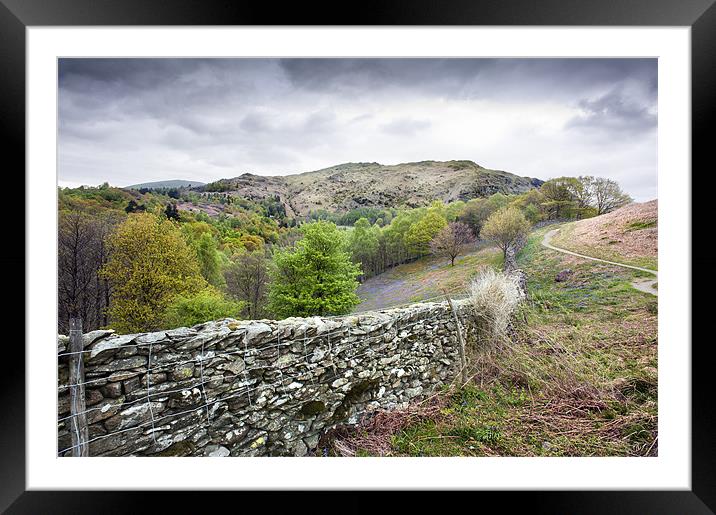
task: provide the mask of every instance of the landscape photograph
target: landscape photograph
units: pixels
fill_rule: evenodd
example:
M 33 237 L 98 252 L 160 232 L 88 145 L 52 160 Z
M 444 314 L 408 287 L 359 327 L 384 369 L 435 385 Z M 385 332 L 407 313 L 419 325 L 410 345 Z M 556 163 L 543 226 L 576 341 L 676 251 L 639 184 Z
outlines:
M 658 333 L 657 58 L 445 58 L 62 58 L 58 60 L 57 235 L 57 457 L 259 457 L 658 457 Z

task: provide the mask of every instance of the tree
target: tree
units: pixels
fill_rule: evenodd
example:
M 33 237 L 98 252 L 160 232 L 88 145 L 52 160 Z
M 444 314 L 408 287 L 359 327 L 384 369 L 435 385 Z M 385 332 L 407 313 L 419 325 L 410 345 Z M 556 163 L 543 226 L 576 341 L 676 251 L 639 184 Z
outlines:
M 423 217 L 410 227 L 406 235 L 406 242 L 409 248 L 419 255 L 427 254 L 430 250 L 430 242 L 447 224 L 445 217 L 441 215 L 439 211 L 431 208 Z
M 272 312 L 278 317 L 346 314 L 361 301 L 355 293 L 358 284 L 356 278 L 360 273 L 360 267 L 352 262 L 346 248 L 344 234 L 331 222 L 321 221 L 305 224 L 301 227 L 303 238 L 296 243 L 294 248 L 277 251 L 274 257 L 275 267 L 271 274 L 271 282 L 269 290 L 269 305 Z
M 628 194 L 624 193 L 616 182 L 606 178 L 598 177 L 593 179 L 592 186 L 594 205 L 597 211 L 597 216 L 612 211 L 629 203 L 633 200 Z
M 182 237 L 181 232 L 174 222 L 149 213 L 136 213 L 129 216 L 108 238 L 109 260 L 100 272 L 110 283 L 112 289 L 110 306 L 108 312 L 110 325 L 120 332 L 137 332 L 159 330 L 164 323 L 165 311 L 173 299 L 180 295 L 190 296 L 206 288 L 207 284 L 201 275 L 195 254 Z
M 132 213 L 140 212 L 144 212 L 146 210 L 146 206 L 137 204 L 137 202 L 133 199 L 128 202 L 128 204 L 125 208 L 125 212 L 129 214 Z
M 109 303 L 109 288 L 106 281 L 100 276 L 99 271 L 106 261 L 107 256 L 105 242 L 106 236 L 117 223 L 120 215 L 110 212 L 101 212 L 98 214 L 64 209 L 59 212 L 58 235 L 58 331 L 67 334 L 69 319 L 73 317 L 82 317 L 84 331 L 92 331 L 108 323 L 105 311 Z
M 574 192 L 580 185 L 578 179 L 570 177 L 558 177 L 560 178 L 551 179 L 542 184 L 540 190 L 544 197 L 543 207 L 548 213 L 550 219 L 556 219 L 573 216 L 576 208 L 578 207 L 578 202 Z
M 167 306 L 164 317 L 164 327 L 171 328 L 186 326 L 190 327 L 208 321 L 226 318 L 239 318 L 244 303 L 226 299 L 221 293 L 212 287 L 208 287 L 194 294 L 182 295 L 175 296 Z
M 378 233 L 374 230 L 367 218 L 361 217 L 355 224 L 353 229 L 350 233 L 348 239 L 348 248 L 355 262 L 359 263 L 363 272 L 363 277 L 375 274 L 377 266 L 376 260 L 378 255 L 379 243 Z
M 482 230 L 482 237 L 493 242 L 503 251 L 503 255 L 506 257 L 508 249 L 515 246 L 525 238 L 531 226 L 522 213 L 515 207 L 507 207 L 491 215 L 485 223 Z
M 451 260 L 451 266 L 454 266 L 454 261 L 457 256 L 464 251 L 467 246 L 475 242 L 475 238 L 473 232 L 467 224 L 459 222 L 451 222 L 436 235 L 430 244 L 431 250 L 435 255 L 442 255 L 449 256 Z
M 267 289 L 269 280 L 268 267 L 268 261 L 264 252 L 261 250 L 252 252 L 243 252 L 236 254 L 232 257 L 231 262 L 224 270 L 224 276 L 228 293 L 234 298 L 245 303 L 246 318 L 253 319 L 262 318 L 265 314 Z
M 467 202 L 460 215 L 457 220 L 468 224 L 475 235 L 479 237 L 483 225 L 488 218 L 493 213 L 509 204 L 510 198 L 502 193 L 496 193 L 487 198 L 477 199 L 473 199 Z
M 195 251 L 201 274 L 212 285 L 218 287 L 223 286 L 223 278 L 221 274 L 221 257 L 218 251 L 218 245 L 214 235 L 215 229 L 206 222 L 191 222 L 193 223 L 184 224 L 181 229 L 182 234 L 190 247 Z
M 168 203 L 166 207 L 164 212 L 167 218 L 179 221 L 180 217 L 177 207 L 175 203 Z

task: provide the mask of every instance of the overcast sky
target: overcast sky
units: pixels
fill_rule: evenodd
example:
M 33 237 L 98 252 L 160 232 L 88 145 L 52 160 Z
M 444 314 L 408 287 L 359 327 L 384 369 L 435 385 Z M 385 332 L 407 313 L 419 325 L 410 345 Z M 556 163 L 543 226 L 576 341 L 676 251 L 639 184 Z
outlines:
M 346 162 L 375 162 L 390 164 L 427 160 L 472 160 L 483 166 L 541 179 L 589 174 L 615 179 L 639 202 L 657 197 L 657 59 L 61 59 L 59 67 L 59 178 L 61 186 L 108 183 L 119 186 L 159 180 L 183 179 L 207 182 L 248 172 L 263 175 L 283 175 L 320 169 Z

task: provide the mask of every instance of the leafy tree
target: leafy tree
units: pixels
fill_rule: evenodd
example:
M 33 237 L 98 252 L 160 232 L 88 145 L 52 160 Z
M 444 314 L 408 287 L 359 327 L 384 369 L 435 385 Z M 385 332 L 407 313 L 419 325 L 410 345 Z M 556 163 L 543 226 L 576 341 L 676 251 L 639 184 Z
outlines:
M 172 203 L 168 203 L 166 207 L 164 212 L 165 214 L 168 219 L 172 219 L 178 221 L 180 220 L 180 217 L 176 204 Z
M 525 238 L 531 226 L 522 213 L 515 207 L 508 207 L 502 209 L 491 215 L 485 223 L 482 230 L 482 237 L 495 243 L 502 250 L 505 257 L 509 248 L 516 245 Z
M 578 199 L 574 192 L 581 187 L 580 181 L 572 177 L 558 177 L 560 178 L 551 179 L 542 184 L 540 191 L 544 197 L 543 207 L 547 212 L 550 219 L 556 219 L 574 216 L 579 206 Z
M 271 274 L 271 282 L 269 290 L 269 303 L 271 311 L 278 317 L 325 315 L 334 315 L 347 313 L 361 301 L 355 293 L 358 283 L 355 278 L 360 274 L 360 267 L 352 262 L 346 248 L 344 234 L 333 223 L 321 221 L 304 225 L 300 228 L 304 237 L 296 243 L 293 249 L 280 250 L 274 255 L 275 268 Z
M 501 193 L 496 193 L 487 198 L 481 199 L 473 199 L 467 202 L 457 220 L 467 224 L 472 230 L 475 235 L 479 236 L 483 225 L 490 215 L 509 204 L 511 198 Z
M 430 248 L 430 243 L 433 239 L 447 224 L 445 217 L 437 210 L 430 209 L 418 222 L 412 225 L 406 235 L 406 242 L 411 249 L 420 255 L 428 254 Z
M 592 179 L 591 187 L 595 207 L 598 215 L 610 212 L 629 203 L 633 200 L 628 194 L 624 193 L 616 182 L 606 178 L 598 177 Z
M 111 302 L 108 312 L 110 324 L 119 332 L 135 332 L 159 330 L 164 322 L 165 311 L 173 298 L 179 295 L 191 295 L 205 288 L 207 284 L 200 272 L 196 255 L 184 240 L 175 222 L 147 213 L 137 213 L 129 216 L 108 238 L 109 258 L 101 273 L 111 284 Z
M 353 229 L 350 233 L 348 240 L 348 248 L 354 260 L 360 264 L 364 275 L 372 275 L 375 271 L 377 267 L 377 259 L 379 247 L 379 230 L 374 230 L 367 218 L 360 218 L 355 224 Z
M 227 299 L 214 288 L 209 287 L 193 294 L 185 294 L 174 297 L 168 305 L 164 315 L 164 324 L 166 328 L 173 328 L 185 326 L 190 327 L 208 321 L 226 318 L 238 318 L 244 306 L 244 302 L 238 302 Z
M 146 210 L 146 206 L 137 204 L 137 203 L 134 199 L 130 200 L 125 208 L 125 212 L 129 214 L 130 213 L 143 212 Z
M 214 235 L 216 231 L 212 226 L 205 222 L 194 222 L 183 225 L 181 230 L 187 242 L 196 254 L 202 276 L 211 284 L 218 287 L 223 285 L 223 278 L 221 274 L 221 258 L 218 251 L 218 245 Z
M 449 256 L 451 261 L 451 266 L 454 266 L 454 260 L 460 254 L 471 244 L 475 242 L 475 238 L 473 232 L 467 224 L 459 222 L 451 222 L 438 233 L 430 243 L 430 247 L 433 254 L 440 256 Z
M 224 276 L 228 293 L 233 297 L 245 303 L 245 310 L 249 319 L 262 318 L 265 314 L 267 289 L 269 280 L 268 269 L 268 259 L 263 251 L 248 252 L 244 251 L 233 256 L 230 263 L 224 270 Z

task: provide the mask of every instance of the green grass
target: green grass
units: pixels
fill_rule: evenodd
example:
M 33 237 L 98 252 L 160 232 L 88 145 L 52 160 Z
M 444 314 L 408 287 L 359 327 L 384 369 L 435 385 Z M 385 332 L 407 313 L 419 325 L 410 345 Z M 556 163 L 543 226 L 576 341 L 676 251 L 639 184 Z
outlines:
M 539 244 L 548 227 L 534 232 L 518 258 L 518 264 L 527 272 L 529 297 L 518 317 L 519 322 L 510 342 L 502 348 L 477 347 L 470 341 L 471 382 L 463 388 L 454 388 L 443 394 L 444 405 L 438 414 L 408 425 L 390 436 L 390 456 L 642 456 L 657 454 L 657 298 L 632 288 L 630 281 L 637 275 L 629 270 L 582 260 L 572 260 Z M 568 266 L 575 272 L 566 282 L 554 282 L 555 274 Z M 358 449 L 362 455 L 370 455 L 370 450 Z
M 650 221 L 638 221 L 632 222 L 627 225 L 627 231 L 633 231 L 651 228 L 657 227 L 657 222 L 655 219 Z
M 477 274 L 481 266 L 501 267 L 503 260 L 502 252 L 494 247 L 487 247 L 483 244 L 475 250 L 465 255 L 459 256 L 455 261 L 455 265 L 451 267 L 449 259 L 443 258 L 427 257 L 396 267 L 368 280 L 361 284 L 357 292 L 362 301 L 355 309 L 359 311 L 383 309 L 392 306 L 420 301 L 440 296 L 444 288 L 449 292 L 465 292 L 471 278 Z

